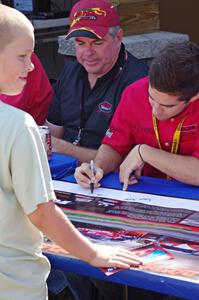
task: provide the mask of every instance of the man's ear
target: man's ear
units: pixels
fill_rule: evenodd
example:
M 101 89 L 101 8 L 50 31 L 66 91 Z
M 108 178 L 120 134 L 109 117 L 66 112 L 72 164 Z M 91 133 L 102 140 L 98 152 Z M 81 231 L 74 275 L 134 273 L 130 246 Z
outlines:
M 189 102 L 193 102 L 199 99 L 199 91 L 196 95 L 191 98 Z
M 123 30 L 122 29 L 118 29 L 120 30 L 118 31 L 116 37 L 117 35 L 117 39 L 120 41 L 118 42 L 122 42 L 123 34 Z

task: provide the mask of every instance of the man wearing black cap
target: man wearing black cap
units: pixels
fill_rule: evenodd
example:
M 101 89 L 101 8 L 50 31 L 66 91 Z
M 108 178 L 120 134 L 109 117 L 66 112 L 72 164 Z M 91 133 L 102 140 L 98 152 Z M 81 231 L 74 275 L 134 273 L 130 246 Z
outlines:
M 77 61 L 68 62 L 60 76 L 55 87 L 54 95 L 47 119 L 47 123 L 53 137 L 52 142 L 54 151 L 67 154 L 77 158 L 79 162 L 89 161 L 95 157 L 96 151 L 99 147 L 102 139 L 113 116 L 115 110 L 120 100 L 122 93 L 126 86 L 143 77 L 147 74 L 147 67 L 140 61 L 126 51 L 122 42 L 122 38 L 123 32 L 119 25 L 119 17 L 113 5 L 109 2 L 101 0 L 81 0 L 75 4 L 70 15 L 71 26 L 66 38 L 74 38 L 75 42 L 76 55 Z

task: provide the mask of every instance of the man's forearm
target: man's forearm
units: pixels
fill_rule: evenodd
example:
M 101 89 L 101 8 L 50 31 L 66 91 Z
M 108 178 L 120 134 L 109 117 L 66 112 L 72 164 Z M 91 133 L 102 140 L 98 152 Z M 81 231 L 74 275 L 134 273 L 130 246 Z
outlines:
M 76 158 L 79 162 L 79 163 L 86 162 L 90 162 L 90 160 L 94 159 L 97 152 L 97 150 L 86 148 L 74 145 L 71 143 L 61 139 L 59 139 L 52 137 L 52 149 L 53 151 L 68 155 L 69 155 Z
M 104 172 L 104 174 L 114 171 L 118 168 L 122 161 L 123 157 L 115 150 L 111 147 L 105 144 L 102 144 L 98 150 L 95 158 L 95 162 L 96 166 L 100 167 Z
M 177 154 L 172 154 L 163 150 L 159 149 L 143 144 L 140 149 L 140 152 L 144 161 L 165 174 L 179 181 L 186 183 L 195 185 L 199 185 L 199 160 L 192 156 L 188 156 Z

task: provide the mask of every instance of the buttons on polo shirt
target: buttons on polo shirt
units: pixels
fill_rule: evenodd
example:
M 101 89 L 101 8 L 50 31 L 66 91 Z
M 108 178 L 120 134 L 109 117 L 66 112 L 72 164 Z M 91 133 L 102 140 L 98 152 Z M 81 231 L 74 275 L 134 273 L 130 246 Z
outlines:
M 176 119 L 173 118 L 171 118 L 170 121 L 172 122 Z
M 169 143 L 167 142 L 165 142 L 165 146 L 168 147 L 169 147 Z

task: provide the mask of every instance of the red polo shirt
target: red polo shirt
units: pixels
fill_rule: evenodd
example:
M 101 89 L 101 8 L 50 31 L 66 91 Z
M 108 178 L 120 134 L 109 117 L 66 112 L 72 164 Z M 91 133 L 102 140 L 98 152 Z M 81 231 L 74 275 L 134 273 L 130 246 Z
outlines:
M 133 147 L 138 144 L 146 144 L 156 148 L 159 148 L 156 138 L 153 126 L 152 113 L 152 109 L 148 99 L 148 78 L 146 77 L 127 87 L 123 93 L 120 103 L 115 113 L 109 129 L 107 131 L 102 143 L 109 145 L 121 154 L 121 155 L 126 156 Z M 188 105 L 186 109 L 179 115 L 170 119 L 162 121 L 157 120 L 158 130 L 162 147 L 165 151 L 170 152 L 173 139 L 174 133 L 180 121 L 186 116 L 185 120 L 182 127 L 178 151 L 178 154 L 191 155 L 199 158 L 199 99 Z M 162 177 L 166 176 L 151 166 L 145 164 L 143 172 L 145 176 Z
M 34 70 L 28 74 L 27 82 L 23 90 L 20 94 L 12 96 L 8 95 L 0 94 L 0 98 L 3 102 L 18 108 L 27 112 L 32 115 L 38 125 L 43 125 L 47 116 L 48 108 L 52 98 L 52 93 L 53 93 L 51 85 L 41 63 L 35 53 L 33 53 L 31 59 L 34 66 Z

